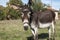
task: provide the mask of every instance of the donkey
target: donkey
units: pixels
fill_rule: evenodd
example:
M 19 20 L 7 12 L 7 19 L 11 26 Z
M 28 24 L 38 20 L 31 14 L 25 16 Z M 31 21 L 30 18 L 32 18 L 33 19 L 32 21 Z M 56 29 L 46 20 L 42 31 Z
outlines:
M 55 29 L 54 25 L 55 19 L 55 13 L 53 11 L 49 10 L 44 10 L 46 11 L 37 12 L 33 13 L 31 17 L 30 24 L 32 33 L 34 36 L 34 40 L 38 40 L 38 28 L 48 28 L 49 32 L 49 40 L 51 40 L 51 29 L 52 27 L 53 35 L 53 39 L 52 40 L 56 39 L 55 38 Z
M 48 9 L 44 11 L 34 11 L 27 6 L 25 6 L 19 9 L 22 9 L 21 14 L 21 18 L 23 23 L 24 29 L 24 30 L 28 30 L 28 26 L 30 26 L 33 36 L 34 40 L 38 40 L 38 29 L 41 28 L 47 28 L 49 32 L 49 40 L 51 40 L 51 27 L 52 29 L 53 36 L 52 40 L 55 40 L 55 28 L 54 24 L 55 20 L 55 14 L 52 10 L 48 10 Z M 16 7 L 17 7 L 17 6 L 16 5 Z M 19 7 L 18 6 L 18 8 L 19 8 Z
M 22 20 L 24 27 L 24 29 L 27 30 L 28 28 L 28 26 L 30 26 L 32 33 L 34 37 L 34 40 L 38 40 L 38 28 L 48 28 L 49 32 L 49 40 L 51 40 L 51 29 L 52 27 L 53 35 L 53 39 L 52 40 L 56 39 L 55 38 L 55 29 L 54 25 L 55 19 L 55 14 L 52 10 L 48 10 L 48 9 L 44 11 L 42 11 L 32 12 L 29 8 L 25 8 L 24 10 L 23 8 L 22 14 L 22 18 L 23 22 Z

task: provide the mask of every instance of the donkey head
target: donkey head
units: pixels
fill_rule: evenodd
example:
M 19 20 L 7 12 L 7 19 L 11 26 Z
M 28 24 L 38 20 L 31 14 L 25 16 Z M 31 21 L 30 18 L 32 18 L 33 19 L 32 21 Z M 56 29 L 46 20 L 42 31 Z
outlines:
M 15 5 L 11 5 L 12 8 L 13 6 L 13 8 L 21 11 L 21 17 L 23 24 L 25 30 L 27 30 L 29 25 L 29 21 L 31 12 L 28 6 L 26 5 L 21 6 Z
M 27 30 L 29 25 L 30 15 L 31 13 L 28 7 L 28 6 L 25 5 L 22 9 L 21 13 L 22 23 L 23 21 L 24 30 Z

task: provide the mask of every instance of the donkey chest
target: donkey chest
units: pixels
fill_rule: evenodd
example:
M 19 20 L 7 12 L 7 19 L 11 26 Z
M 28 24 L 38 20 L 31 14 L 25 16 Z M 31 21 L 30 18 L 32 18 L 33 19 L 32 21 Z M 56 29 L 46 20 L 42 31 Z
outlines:
M 51 26 L 51 23 L 39 23 L 39 28 L 47 28 Z

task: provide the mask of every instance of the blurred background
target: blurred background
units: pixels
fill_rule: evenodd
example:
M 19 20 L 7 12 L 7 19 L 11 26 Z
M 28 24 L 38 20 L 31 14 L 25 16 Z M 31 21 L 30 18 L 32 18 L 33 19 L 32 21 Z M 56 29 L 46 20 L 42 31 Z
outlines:
M 28 31 L 24 31 L 23 26 L 21 19 L 21 10 L 16 10 L 10 6 L 14 4 L 15 5 L 21 6 L 27 4 L 28 6 L 28 1 L 30 0 L 0 0 L 0 40 L 32 40 L 32 34 L 30 29 L 30 27 Z M 56 38 L 54 39 L 59 40 L 60 40 L 60 0 L 31 0 L 32 2 L 33 11 L 34 10 L 45 10 L 45 8 L 48 8 L 54 10 L 54 11 L 56 14 L 56 20 L 57 18 L 55 26 L 56 32 L 56 36 L 55 34 Z M 39 39 L 40 40 L 47 40 L 48 36 L 48 29 L 39 29 L 38 33 Z
M 21 6 L 29 3 L 27 2 L 30 0 L 0 0 L 0 20 L 7 20 L 16 19 L 20 19 L 21 13 L 20 15 L 20 10 L 18 11 L 12 8 L 11 7 L 12 3 L 13 4 Z M 34 10 L 43 10 L 45 8 L 43 7 L 48 7 L 58 11 L 59 14 L 60 12 L 60 0 L 32 0 L 33 5 L 32 5 Z

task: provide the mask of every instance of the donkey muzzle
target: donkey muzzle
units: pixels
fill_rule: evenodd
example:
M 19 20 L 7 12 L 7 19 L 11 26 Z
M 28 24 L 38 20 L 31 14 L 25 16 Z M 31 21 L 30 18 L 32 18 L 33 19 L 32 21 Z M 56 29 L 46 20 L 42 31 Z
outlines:
M 24 30 L 27 31 L 28 30 L 28 26 L 24 26 Z
M 28 30 L 28 24 L 26 22 L 24 25 L 24 29 L 25 31 Z

